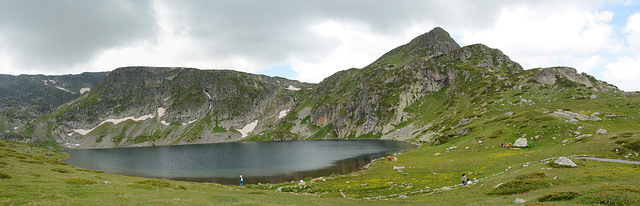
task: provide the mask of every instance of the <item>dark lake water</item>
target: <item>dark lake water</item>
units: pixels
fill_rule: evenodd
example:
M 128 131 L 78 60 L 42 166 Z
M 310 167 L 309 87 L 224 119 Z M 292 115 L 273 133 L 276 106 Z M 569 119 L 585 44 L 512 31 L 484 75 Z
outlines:
M 64 150 L 71 155 L 65 162 L 72 165 L 117 174 L 164 179 L 207 182 L 215 182 L 225 184 L 238 184 L 239 175 L 243 175 L 245 184 L 270 183 L 277 183 L 289 181 L 297 181 L 306 177 L 327 176 L 331 174 L 344 174 L 357 171 L 374 159 L 400 152 L 412 150 L 416 146 L 403 142 L 380 140 L 315 140 L 311 141 L 255 142 L 242 142 L 207 144 L 126 148 L 70 150 Z

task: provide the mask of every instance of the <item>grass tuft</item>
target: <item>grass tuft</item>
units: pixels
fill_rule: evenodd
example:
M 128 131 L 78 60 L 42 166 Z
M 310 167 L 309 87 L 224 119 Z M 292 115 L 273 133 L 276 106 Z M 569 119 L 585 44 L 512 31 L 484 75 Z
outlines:
M 53 171 L 61 173 L 71 173 L 72 171 L 67 169 L 59 168 L 52 168 L 51 171 Z
M 8 174 L 1 172 L 0 173 L 0 179 L 8 179 L 12 178 L 12 176 Z
M 519 175 L 516 178 L 516 180 L 522 180 L 531 179 L 540 178 L 544 178 L 546 177 L 546 173 L 542 172 L 535 172 L 531 173 Z
M 570 200 L 575 198 L 581 195 L 581 193 L 579 192 L 570 191 L 567 191 L 563 192 L 556 192 L 542 196 L 536 199 L 540 202 L 555 201 L 559 201 Z
M 83 185 L 87 185 L 96 184 L 98 183 L 94 181 L 89 179 L 77 177 L 71 177 L 73 178 L 68 178 L 63 181 L 68 184 Z
M 493 189 L 489 194 L 508 195 L 525 192 L 541 188 L 548 187 L 552 186 L 554 182 L 553 180 L 549 180 L 545 179 L 535 178 L 536 179 L 517 180 L 511 181 L 501 185 Z
M 165 187 L 169 187 L 172 185 L 168 182 L 163 180 L 153 179 L 146 179 L 148 180 L 138 181 L 134 182 L 135 184 L 146 185 L 158 187 L 164 188 Z

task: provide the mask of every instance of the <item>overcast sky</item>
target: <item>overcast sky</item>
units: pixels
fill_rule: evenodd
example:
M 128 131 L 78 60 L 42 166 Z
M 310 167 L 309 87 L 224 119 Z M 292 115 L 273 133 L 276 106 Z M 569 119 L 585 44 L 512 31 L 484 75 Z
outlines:
M 501 50 L 526 69 L 539 67 L 570 66 L 613 84 L 624 90 L 640 90 L 640 0 L 535 0 L 491 0 L 483 1 L 467 0 L 412 0 L 400 1 L 378 0 L 269 0 L 198 1 L 162 0 L 91 0 L 0 0 L 0 74 L 76 74 L 88 71 L 110 71 L 121 66 L 176 66 L 206 69 L 229 69 L 289 78 L 309 82 L 317 82 L 340 70 L 364 67 L 386 52 L 435 27 L 443 27 L 461 46 L 479 43 Z

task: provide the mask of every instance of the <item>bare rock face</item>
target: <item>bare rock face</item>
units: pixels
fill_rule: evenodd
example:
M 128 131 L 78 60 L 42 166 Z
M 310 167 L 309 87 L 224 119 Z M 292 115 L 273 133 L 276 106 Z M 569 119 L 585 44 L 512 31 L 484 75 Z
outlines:
M 573 167 L 577 167 L 577 164 L 576 164 L 572 161 L 570 159 L 563 157 L 561 157 L 556 160 L 553 162 L 559 165 L 564 165 Z
M 553 67 L 551 68 L 543 68 L 538 71 L 538 73 L 532 78 L 537 81 L 544 84 L 550 85 L 554 84 L 559 81 L 566 81 L 570 83 L 580 84 L 593 89 L 593 90 L 601 92 L 619 92 L 620 90 L 615 86 L 602 81 L 598 80 L 591 76 L 585 73 L 578 74 L 576 69 L 568 67 Z
M 526 138 L 518 138 L 513 144 L 514 147 L 518 147 L 523 148 L 528 146 L 528 143 Z

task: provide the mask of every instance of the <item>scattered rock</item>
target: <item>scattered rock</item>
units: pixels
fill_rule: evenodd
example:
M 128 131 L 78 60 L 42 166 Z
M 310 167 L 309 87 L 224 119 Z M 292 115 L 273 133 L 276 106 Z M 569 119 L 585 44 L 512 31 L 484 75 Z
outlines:
M 437 156 L 441 154 L 442 153 L 438 153 L 434 154 L 434 156 Z
M 510 116 L 514 114 L 513 112 L 508 112 L 503 115 L 507 116 Z
M 589 116 L 582 114 L 569 111 L 558 110 L 554 112 L 551 115 L 562 118 L 569 119 L 571 123 L 573 121 L 571 120 L 590 121 L 597 121 L 602 120 L 602 119 L 596 116 Z
M 561 157 L 556 160 L 553 162 L 559 165 L 567 165 L 573 167 L 577 167 L 577 166 L 574 162 L 569 159 L 564 157 Z
M 458 126 L 463 125 L 469 124 L 472 120 L 473 119 L 463 119 L 459 122 Z
M 405 195 L 399 195 L 399 198 L 407 198 L 407 196 Z
M 597 95 L 593 94 L 590 96 L 590 99 L 598 99 L 599 97 Z
M 515 147 L 527 147 L 528 145 L 527 139 L 525 138 L 518 138 L 513 145 Z
M 596 134 L 606 134 L 607 132 L 608 131 L 604 129 L 600 129 L 596 131 Z
M 468 133 L 469 132 L 469 128 L 463 128 L 465 129 L 460 129 L 454 132 L 457 134 L 460 135 L 464 135 Z
M 484 142 L 480 140 L 479 139 L 478 144 L 482 144 Z
M 400 170 L 406 168 L 404 166 L 400 167 L 398 166 L 394 166 L 393 169 L 396 170 Z
M 521 99 L 519 103 L 522 104 L 526 104 L 531 105 L 536 103 L 534 101 L 525 99 Z
M 514 202 L 515 203 L 521 204 L 526 202 L 526 200 L 518 198 L 516 198 Z
M 103 184 L 112 184 L 108 181 L 104 181 Z
M 585 134 L 581 135 L 577 137 L 576 138 L 576 139 L 580 139 L 588 137 L 592 137 L 594 135 L 588 134 Z

